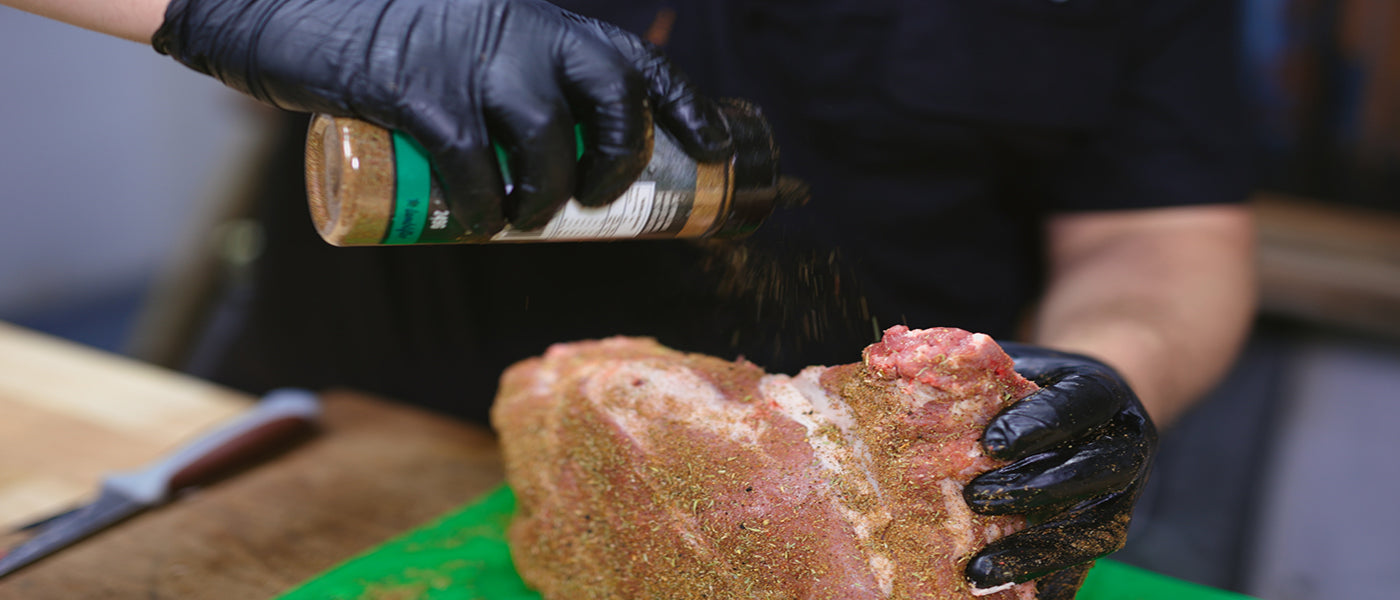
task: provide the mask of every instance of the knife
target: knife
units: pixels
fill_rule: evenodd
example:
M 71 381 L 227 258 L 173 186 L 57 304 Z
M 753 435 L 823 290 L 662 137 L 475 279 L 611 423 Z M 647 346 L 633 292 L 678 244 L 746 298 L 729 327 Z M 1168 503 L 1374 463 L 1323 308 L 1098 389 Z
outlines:
M 147 508 L 165 503 L 177 490 L 210 483 L 255 459 L 263 457 L 267 451 L 311 429 L 320 418 L 320 403 L 315 394 L 305 390 L 288 388 L 271 391 L 248 412 L 197 438 L 164 457 L 137 470 L 110 474 L 103 479 L 98 498 L 91 503 L 56 517 L 39 527 L 33 537 L 0 556 L 0 578 Z

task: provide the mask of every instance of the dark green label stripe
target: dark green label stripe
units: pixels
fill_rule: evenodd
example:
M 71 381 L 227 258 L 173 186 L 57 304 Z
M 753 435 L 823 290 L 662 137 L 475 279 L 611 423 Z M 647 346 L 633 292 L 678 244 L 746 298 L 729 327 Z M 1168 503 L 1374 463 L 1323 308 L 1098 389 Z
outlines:
M 428 154 L 415 140 L 395 130 L 392 135 L 396 179 L 393 211 L 382 244 L 415 244 L 420 242 L 430 216 L 430 197 L 432 170 Z M 508 186 L 512 184 L 508 155 L 500 145 L 493 144 L 504 182 Z M 582 126 L 575 125 L 576 156 L 581 157 L 584 151 Z
M 396 131 L 392 136 L 395 165 L 395 200 L 393 213 L 383 244 L 413 244 L 419 241 L 428 217 L 431 182 L 431 166 L 426 151 L 412 139 Z

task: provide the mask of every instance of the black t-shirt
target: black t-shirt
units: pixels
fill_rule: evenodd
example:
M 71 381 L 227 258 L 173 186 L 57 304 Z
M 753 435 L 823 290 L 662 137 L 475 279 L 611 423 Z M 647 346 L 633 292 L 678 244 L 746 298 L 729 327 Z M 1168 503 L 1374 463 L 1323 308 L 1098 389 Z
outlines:
M 1040 231 L 1046 215 L 1067 211 L 1128 209 L 1240 201 L 1248 187 L 1246 130 L 1236 94 L 1234 3 L 1211 0 L 715 0 L 628 1 L 571 0 L 559 5 L 641 32 L 665 30 L 666 51 L 706 94 L 750 98 L 765 109 L 782 148 L 782 169 L 811 183 L 813 196 L 806 208 L 776 213 L 753 237 L 739 244 L 641 242 L 335 249 L 319 241 L 306 217 L 300 184 L 300 135 L 290 135 L 261 195 L 270 238 L 240 324 L 210 377 L 255 391 L 281 385 L 351 386 L 483 421 L 501 369 L 556 342 L 618 334 L 654 336 L 672 347 L 730 357 L 742 355 L 772 371 L 792 372 L 804 365 L 853 362 L 885 326 L 953 326 L 1009 337 L 1043 286 Z

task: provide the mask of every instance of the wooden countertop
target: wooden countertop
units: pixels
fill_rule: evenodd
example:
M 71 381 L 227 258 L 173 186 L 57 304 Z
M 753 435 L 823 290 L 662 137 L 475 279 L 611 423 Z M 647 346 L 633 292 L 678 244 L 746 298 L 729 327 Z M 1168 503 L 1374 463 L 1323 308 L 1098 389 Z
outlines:
M 493 488 L 503 480 L 494 439 L 486 430 L 349 391 L 325 392 L 325 427 L 316 437 L 268 463 L 136 517 L 0 581 L 0 600 L 99 598 L 190 599 L 267 598 Z M 66 507 L 95 491 L 102 473 L 141 465 L 194 434 L 245 409 L 254 399 L 192 378 L 16 328 L 0 322 L 0 549 L 22 540 L 10 527 Z M 1400 219 L 1384 214 L 1340 212 L 1295 199 L 1268 197 L 1256 200 L 1261 222 L 1261 266 L 1266 310 L 1372 331 L 1400 335 Z
M 1400 339 L 1400 214 L 1348 207 L 1274 194 L 1261 194 L 1253 200 L 1259 227 L 1259 268 L 1262 310 L 1267 313 L 1299 319 L 1328 328 L 1337 328 Z
M 487 430 L 349 391 L 324 392 L 325 416 L 322 432 L 287 453 L 235 477 L 139 515 L 0 581 L 0 599 L 30 600 L 88 598 L 198 599 L 269 598 L 340 562 L 466 502 L 502 483 L 495 440 Z M 0 415 L 0 523 L 18 523 L 96 489 L 100 472 L 137 466 L 199 430 L 242 410 L 253 399 L 200 381 L 0 324 Z M 0 549 L 24 539 L 17 534 L 0 535 Z

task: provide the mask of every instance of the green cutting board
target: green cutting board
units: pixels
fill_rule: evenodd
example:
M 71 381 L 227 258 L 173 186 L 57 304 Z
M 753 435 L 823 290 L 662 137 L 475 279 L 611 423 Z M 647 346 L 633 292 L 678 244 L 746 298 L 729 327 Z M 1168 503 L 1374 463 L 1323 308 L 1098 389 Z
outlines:
M 527 588 L 513 568 L 504 533 L 514 508 L 514 495 L 504 486 L 482 498 L 326 572 L 281 595 L 277 600 L 540 600 L 540 596 Z M 1245 596 L 1192 584 L 1114 562 L 1100 560 L 1092 570 L 1075 600 L 1247 600 Z

